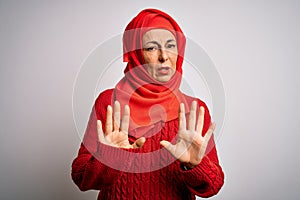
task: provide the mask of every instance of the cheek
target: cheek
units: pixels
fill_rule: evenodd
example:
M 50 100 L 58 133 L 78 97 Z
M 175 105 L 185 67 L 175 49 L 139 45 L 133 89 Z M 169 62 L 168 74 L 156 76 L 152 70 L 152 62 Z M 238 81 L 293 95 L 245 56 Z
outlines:
M 152 65 L 153 63 L 153 55 L 149 54 L 151 53 L 144 52 L 144 61 L 146 65 L 145 66 L 146 70 L 150 73 L 152 74 L 153 69 L 154 71 L 154 66 Z
M 155 55 L 151 54 L 144 54 L 144 58 L 145 64 L 148 64 L 155 63 Z
M 175 67 L 176 70 L 177 57 L 178 58 L 177 54 L 173 54 L 175 55 L 172 55 L 171 60 L 173 68 Z
M 145 63 L 147 63 L 148 57 L 147 53 L 144 51 L 143 52 L 143 56 Z

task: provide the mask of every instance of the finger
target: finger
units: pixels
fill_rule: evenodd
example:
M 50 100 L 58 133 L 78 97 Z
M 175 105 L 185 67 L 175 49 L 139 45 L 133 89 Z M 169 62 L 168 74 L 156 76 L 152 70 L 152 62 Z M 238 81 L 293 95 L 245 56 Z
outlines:
M 163 147 L 167 149 L 174 157 L 175 155 L 175 148 L 176 150 L 175 145 L 173 145 L 168 141 L 162 140 L 160 143 Z
M 124 133 L 128 133 L 129 124 L 130 116 L 130 109 L 128 105 L 125 105 L 124 112 L 121 124 L 121 131 L 126 132 Z
M 112 107 L 109 105 L 108 105 L 106 114 L 106 118 L 105 131 L 107 133 L 111 133 L 112 131 Z
M 199 112 L 197 123 L 196 130 L 198 133 L 202 134 L 202 132 L 204 121 L 204 116 L 205 110 L 203 106 L 201 106 Z
M 119 130 L 120 126 L 120 113 L 121 115 L 120 107 L 120 103 L 117 101 L 116 100 L 114 104 L 114 108 L 113 117 L 114 117 L 113 120 L 114 121 L 113 124 L 114 131 Z
M 146 140 L 145 137 L 142 137 L 138 139 L 133 143 L 132 147 L 133 145 L 133 148 L 141 148 L 144 144 Z
M 208 130 L 205 134 L 204 139 L 200 152 L 200 157 L 202 158 L 207 150 L 207 146 L 210 139 L 215 129 L 215 125 L 216 127 L 215 123 L 211 123 L 211 124 Z
M 196 116 L 196 112 L 197 102 L 195 101 L 193 101 L 191 107 L 190 111 L 189 120 L 188 129 L 191 130 L 195 130 Z
M 186 122 L 185 111 L 184 104 L 182 103 L 180 104 L 179 115 L 179 130 L 186 130 Z
M 102 124 L 100 120 L 97 120 L 97 126 L 98 140 L 102 143 L 104 143 L 105 140 L 104 135 L 102 128 Z
M 215 123 L 211 123 L 210 127 L 209 128 L 204 137 L 204 141 L 207 141 L 208 143 L 208 141 L 211 137 L 215 129 L 216 125 Z

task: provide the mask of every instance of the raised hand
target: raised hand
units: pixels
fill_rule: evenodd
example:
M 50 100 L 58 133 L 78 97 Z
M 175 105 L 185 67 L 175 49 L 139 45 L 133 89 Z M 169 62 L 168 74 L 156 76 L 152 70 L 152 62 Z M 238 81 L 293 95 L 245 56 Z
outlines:
M 128 105 L 127 104 L 124 108 L 124 113 L 122 119 L 121 118 L 121 111 L 120 104 L 117 100 L 116 102 L 115 100 L 113 112 L 111 107 L 110 104 L 107 108 L 107 112 L 105 128 L 105 134 L 102 129 L 102 124 L 100 120 L 97 120 L 97 126 L 98 138 L 101 143 L 111 146 L 119 148 L 126 148 L 124 149 L 133 148 L 138 148 L 142 147 L 145 142 L 145 138 L 143 137 L 142 137 L 138 139 L 132 144 L 129 143 L 128 138 L 128 131 L 130 115 L 130 109 Z
M 196 123 L 196 118 L 197 102 L 193 101 L 191 106 L 188 125 L 188 130 L 186 127 L 186 121 L 184 104 L 180 103 L 179 119 L 179 123 L 178 138 L 176 144 L 174 145 L 167 141 L 161 141 L 160 144 L 168 150 L 172 155 L 186 166 L 192 168 L 199 164 L 204 156 L 207 145 L 209 140 L 212 135 L 215 128 L 215 123 L 212 123 L 209 128 L 204 137 L 202 136 L 202 132 L 204 121 L 204 114 L 205 112 L 202 106 L 200 108 L 199 115 Z

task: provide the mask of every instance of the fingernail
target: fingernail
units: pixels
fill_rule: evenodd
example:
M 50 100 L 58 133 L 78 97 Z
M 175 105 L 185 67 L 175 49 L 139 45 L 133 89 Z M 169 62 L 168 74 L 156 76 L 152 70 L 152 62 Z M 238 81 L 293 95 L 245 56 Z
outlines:
M 197 101 L 193 101 L 193 105 L 196 106 L 197 106 Z
M 182 103 L 180 103 L 180 108 L 183 112 L 184 108 L 184 104 Z

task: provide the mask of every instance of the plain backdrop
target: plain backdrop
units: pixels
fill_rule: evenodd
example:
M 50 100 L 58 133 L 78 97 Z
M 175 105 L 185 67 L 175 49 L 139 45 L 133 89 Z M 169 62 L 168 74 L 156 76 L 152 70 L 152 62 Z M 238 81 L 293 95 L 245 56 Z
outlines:
M 71 162 L 76 155 L 80 144 L 80 140 L 73 120 L 72 103 L 73 86 L 78 72 L 83 61 L 96 46 L 115 35 L 122 33 L 128 22 L 143 8 L 158 8 L 168 13 L 176 19 L 186 35 L 202 46 L 213 61 L 222 79 L 226 96 L 226 116 L 220 139 L 217 142 L 219 157 L 225 173 L 225 184 L 220 193 L 211 199 L 234 200 L 268 200 L 279 200 L 283 199 L 296 200 L 300 198 L 300 162 L 298 149 L 300 144 L 299 112 L 300 38 L 300 1 L 285 0 L 277 1 L 240 0 L 160 1 L 155 0 L 131 1 L 127 0 L 93 1 L 0 1 L 0 86 L 1 90 L 0 107 L 1 112 L 0 125 L 1 130 L 0 161 L 0 200 L 28 199 L 51 200 L 55 199 L 90 200 L 96 199 L 97 191 L 80 192 L 70 177 Z

